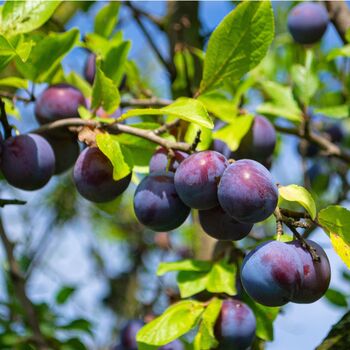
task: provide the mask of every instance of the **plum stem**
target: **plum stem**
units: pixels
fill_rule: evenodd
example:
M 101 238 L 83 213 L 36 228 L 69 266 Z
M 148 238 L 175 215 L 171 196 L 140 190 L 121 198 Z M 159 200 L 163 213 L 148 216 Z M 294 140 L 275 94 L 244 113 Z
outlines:
M 283 235 L 283 218 L 279 208 L 277 207 L 274 212 L 274 215 L 276 219 L 276 230 L 277 238 L 278 242 L 280 240 L 282 235 Z
M 0 120 L 4 130 L 4 135 L 6 139 L 12 136 L 12 128 L 8 121 L 7 115 L 5 107 L 5 104 L 1 97 L 0 98 Z
M 201 130 L 198 130 L 196 134 L 196 136 L 193 142 L 190 147 L 190 151 L 192 152 L 196 152 L 195 151 L 198 145 L 201 141 Z
M 3 207 L 7 205 L 25 205 L 26 203 L 26 201 L 15 199 L 0 199 L 0 207 Z

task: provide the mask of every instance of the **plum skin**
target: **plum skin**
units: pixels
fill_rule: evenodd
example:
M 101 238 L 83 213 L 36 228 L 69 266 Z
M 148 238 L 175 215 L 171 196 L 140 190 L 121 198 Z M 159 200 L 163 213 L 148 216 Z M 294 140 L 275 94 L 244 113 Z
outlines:
M 294 241 L 287 243 L 291 246 L 295 248 L 302 262 L 303 266 L 304 281 L 302 287 L 291 299 L 292 302 L 299 303 L 311 303 L 316 301 L 324 295 L 328 289 L 330 283 L 331 273 L 331 267 L 327 256 L 324 250 L 315 242 L 310 240 L 306 240 L 307 243 L 316 250 L 317 255 L 320 257 L 320 261 L 313 261 L 311 254 L 307 249 L 302 247 L 300 241 Z
M 228 166 L 221 178 L 218 188 L 218 197 L 221 207 L 231 216 L 240 222 L 247 223 L 254 223 L 265 220 L 273 213 L 277 205 L 278 197 L 278 191 L 277 187 L 273 182 L 270 172 L 261 164 L 253 160 L 239 160 Z
M 81 105 L 86 107 L 86 102 L 84 96 L 79 90 L 72 86 L 67 84 L 56 84 L 48 87 L 38 98 L 35 104 L 35 114 L 37 119 L 40 124 L 46 124 L 58 120 L 68 118 L 79 118 L 78 107 Z
M 40 189 L 47 184 L 54 172 L 55 164 L 55 157 L 51 146 L 43 137 L 35 134 L 25 134 L 9 138 L 3 143 L 2 152 L 2 161 L 1 168 L 4 176 L 8 183 L 15 187 L 28 191 Z
M 297 5 L 291 10 L 288 16 L 288 22 L 287 22 L 289 31 L 296 42 L 302 44 L 313 44 L 317 42 L 321 39 L 327 28 L 329 21 L 329 17 L 327 11 L 324 6 L 315 3 L 309 2 L 305 2 Z
M 241 269 L 241 279 L 244 289 L 250 297 L 259 303 L 266 306 L 282 306 L 288 302 L 301 290 L 304 279 L 303 265 L 298 253 L 291 245 L 277 241 L 268 241 L 254 248 L 244 259 Z
M 58 137 L 51 135 L 42 135 L 48 141 L 54 152 L 55 158 L 55 169 L 54 174 L 60 174 L 66 171 L 72 167 L 79 156 L 80 150 L 79 144 L 74 136 L 69 134 L 65 137 Z
M 113 166 L 109 159 L 96 147 L 91 147 L 85 149 L 79 156 L 74 167 L 73 176 L 76 187 L 78 191 L 82 196 L 90 201 L 99 203 L 111 201 L 126 190 L 131 180 L 131 173 L 117 181 L 113 179 Z
M 159 348 L 159 350 L 184 350 L 185 348 L 183 344 L 180 340 L 176 339 L 170 343 Z
M 94 81 L 96 70 L 96 58 L 95 54 L 90 53 L 88 57 L 84 68 L 84 75 L 86 80 L 92 85 Z
M 126 324 L 121 331 L 120 340 L 121 344 L 120 345 L 121 348 L 125 348 L 129 350 L 136 350 L 138 349 L 136 340 L 136 336 L 139 330 L 144 326 L 144 322 L 140 320 L 130 320 Z
M 190 212 L 190 208 L 185 205 L 181 200 L 175 188 L 174 181 L 174 174 L 170 172 L 157 172 L 150 174 L 142 180 L 136 189 L 134 199 L 134 208 L 135 214 L 139 221 L 144 225 L 155 231 L 167 231 L 175 229 L 181 225 L 186 219 Z
M 221 240 L 239 240 L 247 236 L 251 230 L 253 226 L 253 224 L 240 223 L 230 216 L 219 206 L 211 209 L 205 210 L 201 210 L 198 212 L 199 216 L 199 220 L 202 227 L 205 232 L 212 237 Z
M 216 350 L 246 350 L 252 343 L 254 341 L 256 329 L 256 319 L 252 310 L 244 303 L 238 300 L 228 299 L 223 301 L 220 314 L 215 326 L 215 333 L 220 344 Z
M 193 154 L 184 160 L 182 162 L 176 170 L 174 179 L 176 191 L 177 191 L 182 201 L 187 205 L 192 208 L 204 210 L 205 209 L 209 209 L 219 205 L 217 193 L 217 184 L 228 165 L 228 162 L 222 154 L 214 151 L 205 151 Z
M 166 171 L 167 169 L 166 170 L 168 163 L 168 152 L 166 148 L 162 147 L 157 150 L 156 151 L 152 157 L 149 164 L 149 171 L 152 172 Z M 188 157 L 188 154 L 184 152 L 180 151 L 174 150 L 174 157 L 171 158 L 168 171 L 175 172 L 179 165 L 184 159 Z

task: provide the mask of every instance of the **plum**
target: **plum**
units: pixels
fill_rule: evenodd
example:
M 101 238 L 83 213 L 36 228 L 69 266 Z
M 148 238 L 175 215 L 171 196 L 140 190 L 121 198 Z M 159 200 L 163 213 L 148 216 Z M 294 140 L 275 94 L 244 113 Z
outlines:
M 229 164 L 225 157 L 220 153 L 213 151 L 205 151 L 193 154 L 181 162 L 176 171 L 174 180 L 176 190 L 183 202 L 190 207 L 203 210 L 212 208 L 219 205 L 217 193 L 217 185 L 220 178 Z
M 184 350 L 185 348 L 183 344 L 180 340 L 177 339 L 170 343 L 159 348 L 159 350 Z
M 215 326 L 215 334 L 220 344 L 216 350 L 246 350 L 253 342 L 255 337 L 256 327 L 256 319 L 252 310 L 244 303 L 240 301 L 231 299 L 228 299 L 223 301 L 220 314 Z
M 242 138 L 239 148 L 229 157 L 236 159 L 252 159 L 264 163 L 269 159 L 273 153 L 276 143 L 276 132 L 274 127 L 269 120 L 262 116 L 258 115 L 255 117 L 251 127 L 247 134 Z
M 290 33 L 295 41 L 296 42 L 302 44 L 313 44 L 317 42 L 321 39 L 325 32 L 327 28 L 329 22 L 329 18 L 328 13 L 325 7 L 320 4 L 312 2 L 304 2 L 295 6 L 290 12 L 288 16 L 288 28 Z
M 259 303 L 268 306 L 282 306 L 292 299 L 301 290 L 304 279 L 303 264 L 299 255 L 294 247 L 285 243 L 277 241 L 268 241 L 259 245 L 246 256 L 243 262 L 241 270 L 241 280 L 244 288 L 249 296 Z
M 217 152 L 221 153 L 223 155 L 227 158 L 231 158 L 231 153 L 232 153 L 230 149 L 229 148 L 226 143 L 221 140 L 217 139 L 214 139 L 212 145 L 212 149 Z
M 84 75 L 86 80 L 92 85 L 94 80 L 96 69 L 96 58 L 95 54 L 91 53 L 90 53 L 87 59 L 84 70 Z
M 83 197 L 93 202 L 107 202 L 113 200 L 127 189 L 131 179 L 131 173 L 123 178 L 117 181 L 113 179 L 113 166 L 109 159 L 96 147 L 91 147 L 85 149 L 79 156 L 74 167 L 73 177 L 78 191 Z
M 239 160 L 228 166 L 221 178 L 218 187 L 218 197 L 221 207 L 231 216 L 240 222 L 247 223 L 254 223 L 262 221 L 270 216 L 274 211 L 277 205 L 278 195 L 278 191 L 277 187 L 273 182 L 270 172 L 261 164 L 253 160 Z
M 340 143 L 344 138 L 344 133 L 340 126 L 336 124 L 335 124 L 328 126 L 325 130 L 325 131 L 329 136 L 330 140 L 335 143 Z
M 230 216 L 219 206 L 218 206 L 211 209 L 199 211 L 199 220 L 202 227 L 205 232 L 209 235 L 219 240 L 239 240 L 243 238 L 248 235 L 252 228 L 253 224 L 240 223 Z
M 2 162 L 1 166 L 4 177 L 12 186 L 25 190 L 36 190 L 41 188 L 47 184 L 54 172 L 55 164 L 55 156 L 52 148 L 48 142 L 41 136 L 34 134 L 25 134 L 9 138 L 3 143 L 2 158 Z
M 152 173 L 143 179 L 136 189 L 134 199 L 134 209 L 136 216 L 141 223 L 155 231 L 167 231 L 172 230 L 180 226 L 185 221 L 189 214 L 190 210 L 181 200 L 175 189 L 174 180 L 174 174 L 171 172 L 163 172 Z
M 71 134 L 67 134 L 66 137 L 59 137 L 52 135 L 42 135 L 48 141 L 52 148 L 54 152 L 55 158 L 55 169 L 54 174 L 60 174 L 71 168 L 74 164 L 78 157 L 80 152 L 80 148 L 78 143 L 75 137 Z
M 149 171 L 152 172 L 165 171 L 167 167 L 168 163 L 168 152 L 166 148 L 162 147 L 155 152 L 150 161 L 149 167 Z M 174 157 L 171 158 L 168 171 L 175 172 L 179 165 L 184 159 L 188 157 L 187 153 L 175 150 L 174 151 Z
M 317 255 L 320 257 L 320 261 L 314 261 L 309 251 L 303 247 L 300 241 L 294 241 L 287 243 L 296 250 L 303 264 L 303 269 L 304 281 L 301 289 L 296 292 L 291 299 L 292 302 L 299 303 L 311 303 L 321 298 L 326 292 L 329 286 L 331 275 L 331 270 L 328 258 L 324 250 L 315 242 L 310 240 L 305 240 L 309 245 L 316 250 Z
M 86 102 L 82 93 L 76 88 L 67 84 L 57 84 L 49 87 L 40 95 L 35 104 L 35 114 L 37 119 L 40 124 L 46 124 L 58 120 L 68 118 L 79 118 L 78 107 L 81 105 L 86 107 Z
M 144 326 L 144 322 L 140 320 L 130 320 L 126 324 L 121 331 L 120 338 L 120 343 L 121 348 L 124 348 L 128 350 L 136 350 L 138 349 L 136 340 L 136 336 L 139 330 Z

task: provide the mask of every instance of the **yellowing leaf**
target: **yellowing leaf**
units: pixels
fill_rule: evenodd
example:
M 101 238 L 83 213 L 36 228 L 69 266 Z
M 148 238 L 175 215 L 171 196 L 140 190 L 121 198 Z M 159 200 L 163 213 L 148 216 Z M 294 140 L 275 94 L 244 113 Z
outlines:
M 340 236 L 334 233 L 330 233 L 330 239 L 334 249 L 339 256 L 348 268 L 350 269 L 350 245 Z

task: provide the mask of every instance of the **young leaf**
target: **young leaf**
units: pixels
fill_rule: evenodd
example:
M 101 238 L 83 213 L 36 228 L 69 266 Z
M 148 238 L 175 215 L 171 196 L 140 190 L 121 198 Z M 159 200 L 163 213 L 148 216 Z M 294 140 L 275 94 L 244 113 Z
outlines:
M 330 61 L 340 56 L 345 57 L 350 57 L 350 45 L 345 45 L 345 46 L 334 48 L 327 54 L 327 60 Z
M 196 271 L 203 272 L 208 271 L 211 269 L 212 263 L 208 261 L 200 260 L 187 259 L 183 260 L 174 262 L 164 262 L 160 263 L 158 267 L 157 274 L 159 276 L 161 276 L 168 272 L 175 271 Z
M 151 108 L 145 109 L 133 109 L 128 111 L 121 116 L 122 121 L 123 120 L 133 116 L 148 115 L 170 115 L 199 125 L 205 127 L 212 129 L 214 126 L 213 122 L 205 108 L 203 104 L 199 101 L 195 99 L 187 98 L 179 98 L 173 103 L 165 107 L 158 109 Z
M 17 88 L 22 89 L 27 89 L 28 87 L 28 80 L 17 77 L 8 77 L 0 79 L 0 86 L 5 86 Z
M 228 264 L 226 261 L 222 260 L 213 265 L 212 269 L 208 275 L 208 278 L 206 288 L 209 292 L 214 293 L 225 293 L 232 296 L 237 294 L 236 287 L 236 266 L 233 264 Z
M 274 21 L 272 7 L 270 1 L 252 2 L 246 1 L 241 3 L 230 13 L 225 17 L 212 34 L 209 41 L 204 64 L 204 70 L 199 92 L 202 94 L 218 86 L 225 80 L 237 81 L 246 73 L 257 65 L 266 54 L 274 35 Z
M 218 317 L 220 313 L 222 304 L 222 300 L 216 298 L 212 299 L 202 315 L 201 321 L 198 333 L 197 332 L 196 338 L 195 343 L 198 343 L 200 349 L 204 350 L 208 350 L 216 348 L 219 344 L 215 337 L 214 330 L 215 324 Z
M 316 114 L 320 114 L 325 116 L 328 117 L 336 119 L 344 119 L 349 117 L 350 115 L 350 107 L 346 104 L 343 105 L 331 106 L 328 107 L 316 108 L 312 111 Z
M 186 271 L 180 271 L 177 276 L 177 283 L 179 288 L 180 294 L 182 298 L 187 298 L 206 290 L 208 279 L 208 272 Z
M 69 84 L 75 87 L 81 91 L 85 98 L 87 98 L 91 97 L 92 91 L 92 89 L 89 83 L 81 76 L 77 73 L 73 71 L 72 71 L 66 76 L 65 77 L 65 81 Z
M 200 131 L 200 141 L 196 149 L 198 151 L 206 150 L 209 149 L 212 142 L 212 132 L 210 129 L 200 126 L 197 124 L 192 123 L 188 126 L 184 139 L 184 141 L 190 144 L 192 144 L 195 139 L 197 136 L 198 131 Z
M 303 187 L 297 185 L 291 184 L 293 185 L 284 186 L 279 188 L 279 193 L 282 198 L 288 201 L 294 202 L 298 202 L 301 205 L 307 210 L 313 220 L 314 219 L 316 218 L 316 205 L 314 200 L 309 192 Z
M 328 301 L 333 304 L 340 307 L 347 307 L 348 305 L 348 303 L 345 294 L 337 290 L 330 288 L 329 288 L 326 293 L 325 296 Z
M 186 301 L 181 301 L 171 306 L 160 316 L 144 326 L 138 333 L 136 339 L 139 346 L 139 350 L 147 349 L 147 345 L 160 346 L 164 345 L 182 336 L 195 327 L 204 310 L 204 307 L 202 303 L 192 300 L 188 300 Z
M 60 3 L 62 1 L 56 1 L 37 0 L 33 1 L 6 1 L 2 9 L 0 21 L 0 32 L 10 36 L 21 33 L 26 33 L 34 30 L 42 26 L 52 15 Z
M 101 8 L 99 12 L 96 15 L 94 25 L 94 32 L 104 37 L 108 38 L 112 33 L 117 23 L 120 6 L 120 2 L 112 2 L 107 5 Z
M 4 56 L 11 56 L 12 58 L 17 56 L 22 62 L 26 62 L 28 58 L 31 51 L 32 47 L 34 44 L 34 42 L 30 40 L 26 41 L 24 40 L 24 36 L 22 35 L 17 35 L 10 38 L 7 38 L 2 35 L 0 35 L 0 47 L 1 55 Z
M 113 166 L 113 179 L 118 180 L 123 178 L 129 174 L 132 170 L 133 166 L 133 162 L 130 154 L 126 153 L 117 140 L 115 135 L 111 135 L 106 133 L 96 135 L 96 140 L 98 148 L 106 155 L 111 162 Z
M 67 302 L 70 297 L 75 293 L 76 289 L 76 287 L 70 286 L 63 286 L 58 292 L 55 297 L 56 301 L 57 304 L 61 305 Z
M 96 73 L 93 85 L 92 91 L 92 95 L 91 108 L 95 109 L 102 106 L 104 110 L 108 113 L 112 113 L 119 107 L 120 101 L 120 96 L 119 91 L 117 87 L 113 81 L 109 78 L 105 76 L 104 72 L 102 71 L 98 65 L 96 67 Z
M 235 118 L 230 124 L 218 130 L 213 132 L 213 138 L 221 140 L 225 142 L 232 151 L 237 150 L 243 137 L 246 135 L 250 128 L 254 118 L 252 115 L 245 115 L 240 117 Z

